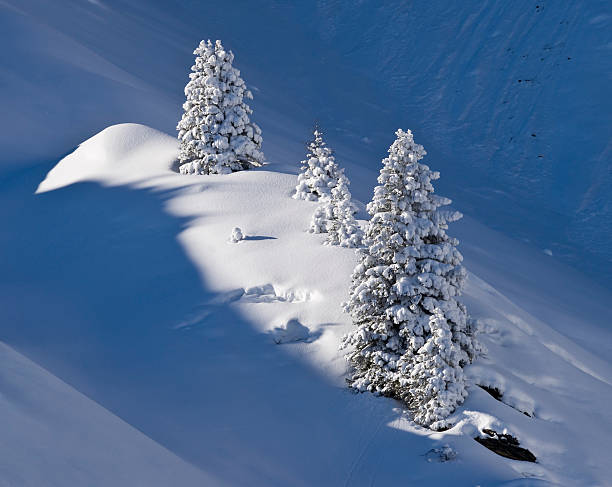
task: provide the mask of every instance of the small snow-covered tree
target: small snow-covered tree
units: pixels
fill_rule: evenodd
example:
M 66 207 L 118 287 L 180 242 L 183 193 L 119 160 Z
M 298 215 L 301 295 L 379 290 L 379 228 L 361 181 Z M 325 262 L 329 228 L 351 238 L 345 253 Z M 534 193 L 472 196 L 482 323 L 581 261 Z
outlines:
M 353 272 L 349 301 L 344 305 L 357 328 L 344 337 L 342 346 L 351 348 L 346 357 L 354 369 L 348 384 L 359 391 L 369 391 L 401 400 L 412 410 L 416 422 L 434 429 L 445 427 L 444 420 L 467 396 L 462 368 L 475 357 L 478 347 L 469 326 L 466 307 L 455 299 L 460 295 L 466 274 L 461 264 L 462 257 L 457 248 L 458 241 L 446 235 L 447 224 L 461 218 L 461 213 L 439 209 L 450 203 L 448 199 L 435 195 L 431 182 L 440 175 L 419 162 L 426 153 L 422 146 L 415 143 L 411 131 L 398 130 L 381 169 L 373 199 L 366 207 L 371 217 L 366 230 L 363 249 L 359 249 L 360 261 Z
M 214 45 L 209 40 L 201 42 L 194 52 L 196 56 L 195 63 L 191 69 L 190 80 L 185 88 L 186 101 L 183 106 L 184 113 L 177 127 L 180 146 L 179 150 L 180 172 L 184 174 L 223 174 L 263 165 L 264 156 L 261 150 L 262 137 L 260 128 L 248 118 L 252 111 L 244 99 L 252 99 L 252 95 L 240 76 L 240 71 L 232 66 L 234 56 L 231 51 L 226 51 L 218 39 Z
M 327 233 L 328 229 L 328 225 L 329 221 L 333 218 L 333 210 L 330 203 L 332 201 L 328 198 L 324 198 L 322 203 L 316 208 L 311 220 L 309 231 L 312 233 Z
M 231 243 L 237 243 L 243 240 L 244 240 L 244 235 L 242 231 L 239 227 L 234 227 L 230 236 L 229 241 Z
M 298 183 L 293 198 L 305 200 L 316 201 L 322 198 L 331 197 L 331 191 L 336 184 L 339 178 L 341 173 L 336 163 L 332 150 L 328 147 L 323 139 L 323 133 L 318 125 L 313 130 L 314 139 L 307 145 L 308 152 L 305 160 L 302 161 L 301 171 L 298 177 Z
M 354 216 L 355 211 L 351 200 L 351 196 L 348 186 L 350 184 L 348 179 L 345 175 L 341 173 L 335 187 L 332 189 L 330 198 L 324 198 L 320 206 L 316 209 L 312 219 L 310 231 L 314 233 L 328 233 L 324 244 L 353 248 L 360 247 L 362 244 L 363 232 L 360 227 Z

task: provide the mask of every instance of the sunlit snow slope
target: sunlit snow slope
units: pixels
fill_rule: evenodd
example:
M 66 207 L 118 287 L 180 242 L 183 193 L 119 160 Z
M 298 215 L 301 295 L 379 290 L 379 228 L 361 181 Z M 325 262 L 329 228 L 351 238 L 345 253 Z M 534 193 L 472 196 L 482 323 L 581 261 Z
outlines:
M 612 180 L 610 142 L 612 135 L 612 5 L 608 0 L 558 1 L 540 0 L 372 1 L 319 0 L 315 2 L 261 1 L 255 9 L 249 1 L 103 0 L 1 0 L 0 29 L 5 39 L 0 57 L 0 141 L 3 165 L 49 161 L 112 123 L 140 122 L 171 133 L 178 119 L 193 48 L 203 38 L 221 38 L 235 52 L 237 64 L 254 93 L 255 120 L 263 126 L 266 155 L 295 171 L 308 127 L 318 118 L 328 130 L 330 142 L 348 166 L 356 196 L 369 199 L 374 172 L 397 127 L 411 127 L 428 150 L 430 161 L 447 176 L 439 185 L 458 207 L 481 222 L 577 268 L 612 288 Z
M 341 308 L 356 258 L 352 250 L 321 245 L 322 238 L 305 232 L 315 204 L 290 198 L 296 176 L 274 171 L 288 160 L 274 160 L 268 168 L 222 176 L 181 176 L 175 172 L 176 139 L 140 124 L 112 126 L 85 142 L 45 174 L 40 168 L 20 169 L 0 181 L 1 211 L 5 231 L 0 236 L 1 266 L 0 307 L 3 311 L 3 341 L 97 403 L 80 409 L 83 424 L 68 423 L 97 444 L 99 405 L 165 448 L 177 478 L 192 478 L 194 466 L 210 478 L 203 485 L 335 486 L 388 485 L 565 485 L 579 486 L 608 485 L 612 474 L 606 447 L 612 427 L 612 378 L 609 294 L 548 259 L 468 219 L 450 231 L 461 237 L 470 276 L 464 299 L 472 314 L 482 321 L 487 355 L 468 369 L 470 398 L 454 415 L 455 427 L 439 434 L 414 426 L 393 400 L 349 393 L 344 384 L 345 364 L 337 345 L 351 325 Z M 96 449 L 71 463 L 57 467 L 53 450 L 42 450 L 35 456 L 10 457 L 10 475 L 44 480 L 60 469 L 65 478 L 101 478 L 109 463 L 97 462 Z M 536 464 L 503 459 L 472 440 L 487 426 L 513 434 L 539 458 Z M 62 426 L 42 408 L 22 399 L 6 407 L 15 414 L 27 414 L 52 431 Z M 47 382 L 12 379 L 21 397 L 36 394 Z M 455 461 L 439 463 L 429 451 L 447 443 L 458 452 Z M 63 384 L 55 396 L 43 396 L 46 409 L 76 395 Z M 231 228 L 239 225 L 248 237 L 238 244 L 228 243 Z M 499 387 L 504 401 L 498 402 L 474 384 Z M 113 485 L 140 485 L 129 476 L 113 480 Z M 38 436 L 25 434 L 19 440 L 34 449 Z M 128 441 L 118 464 L 135 454 Z M 38 194 L 19 200 L 13 196 L 28 189 Z M 1 437 L 2 451 L 11 450 L 11 437 Z M 7 360 L 26 360 L 6 350 Z M 68 448 L 75 450 L 81 444 L 68 438 Z M 192 465 L 181 467 L 175 456 Z M 148 466 L 134 462 L 134 470 Z

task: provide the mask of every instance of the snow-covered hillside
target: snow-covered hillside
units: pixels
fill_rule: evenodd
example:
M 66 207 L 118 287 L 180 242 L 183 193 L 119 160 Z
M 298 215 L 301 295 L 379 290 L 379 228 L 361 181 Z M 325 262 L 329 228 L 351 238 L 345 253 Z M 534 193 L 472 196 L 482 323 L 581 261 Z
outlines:
M 571 265 L 610 288 L 612 280 L 612 199 L 610 174 L 612 39 L 612 7 L 607 0 L 553 2 L 546 0 L 434 2 L 368 1 L 319 0 L 315 2 L 259 1 L 256 10 L 247 2 L 107 0 L 83 1 L 3 0 L 0 4 L 0 29 L 7 39 L 0 60 L 0 126 L 3 165 L 49 161 L 114 122 L 140 122 L 171 133 L 178 120 L 193 49 L 202 38 L 219 38 L 236 53 L 237 64 L 254 94 L 255 121 L 262 126 L 270 159 L 293 162 L 300 159 L 305 130 L 318 118 L 330 129 L 330 143 L 346 163 L 356 197 L 368 199 L 377 165 L 398 126 L 413 128 L 429 152 L 430 161 L 447 176 L 439 185 L 461 210 L 483 223 Z
M 4 318 L 2 340 L 49 372 L 43 371 L 6 347 L 3 356 L 3 411 L 41 425 L 19 441 L 23 452 L 4 462 L 5 477 L 33 485 L 65 485 L 65 479 L 86 478 L 89 485 L 154 485 L 137 474 L 151 462 L 166 471 L 156 479 L 163 486 L 165 475 L 210 485 L 567 485 L 578 486 L 609 485 L 612 472 L 605 444 L 612 429 L 612 378 L 609 294 L 561 265 L 467 218 L 450 231 L 460 236 L 470 274 L 465 299 L 472 314 L 483 322 L 487 356 L 466 369 L 471 383 L 469 400 L 453 415 L 455 427 L 440 434 L 413 425 L 393 400 L 351 393 L 344 385 L 346 366 L 337 345 L 352 325 L 341 311 L 356 258 L 352 250 L 321 245 L 322 237 L 306 232 L 316 203 L 291 199 L 296 177 L 276 170 L 295 161 L 272 159 L 268 168 L 226 175 L 183 176 L 176 173 L 176 139 L 140 124 L 111 125 L 56 164 L 13 169 L 0 180 L 1 256 L 0 305 Z M 537 456 L 538 463 L 517 462 L 496 455 L 473 440 L 486 427 L 510 433 Z M 34 446 L 61 433 L 66 456 L 78 450 L 82 457 L 58 466 L 58 451 Z M 68 431 L 80 430 L 82 437 L 66 436 L 53 408 L 79 409 Z M 448 444 L 457 454 L 454 460 L 440 463 L 434 450 Z M 99 453 L 119 442 L 123 452 L 98 462 Z M 240 227 L 247 237 L 238 243 L 228 243 L 233 227 Z M 498 388 L 504 394 L 499 402 L 475 384 Z M 12 435 L 0 439 L 4 453 L 14 448 Z M 103 438 L 99 422 L 111 424 Z M 113 479 L 103 475 L 113 463 Z
M 122 485 L 163 487 L 168 485 L 201 486 L 215 483 L 212 477 L 177 457 L 69 386 L 0 342 L 0 413 L 3 422 L 2 437 L 2 466 L 0 470 L 0 484 L 4 486 L 59 486 L 78 485 L 99 486 Z
M 612 432 L 612 182 L 611 159 L 612 4 L 608 1 L 466 0 L 459 2 L 347 0 L 224 2 L 181 0 L 0 0 L 0 226 L 0 413 L 5 422 L 0 440 L 0 486 L 296 485 L 612 486 L 607 440 Z M 360 219 L 395 129 L 408 127 L 429 152 L 424 162 L 443 174 L 435 188 L 467 216 L 449 228 L 449 235 L 458 236 L 469 277 L 463 300 L 481 324 L 486 355 L 466 368 L 470 397 L 451 417 L 453 428 L 439 433 L 415 425 L 395 401 L 347 389 L 347 366 L 338 345 L 353 326 L 341 308 L 357 258 L 352 249 L 321 245 L 325 236 L 308 233 L 316 203 L 291 198 L 310 127 L 319 120 L 341 167 L 345 166 Z M 176 128 L 195 46 L 204 38 L 219 39 L 236 55 L 235 64 L 253 95 L 251 121 L 262 128 L 267 166 L 252 171 L 212 176 L 178 175 Z M 490 429 L 513 436 L 538 459 L 534 464 L 500 457 L 474 440 Z

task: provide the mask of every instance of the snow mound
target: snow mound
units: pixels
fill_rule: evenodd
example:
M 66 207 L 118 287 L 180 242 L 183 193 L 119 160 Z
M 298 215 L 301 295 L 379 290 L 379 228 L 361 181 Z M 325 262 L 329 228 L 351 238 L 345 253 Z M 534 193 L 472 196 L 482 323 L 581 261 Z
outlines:
M 105 181 L 110 184 L 125 182 L 133 175 L 140 177 L 153 175 L 171 167 L 176 157 L 177 140 L 148 126 L 132 123 L 112 125 L 81 144 L 74 152 L 63 159 L 51 170 L 40 184 L 36 192 L 41 193 L 61 188 L 81 181 Z M 138 170 L 130 169 L 129 166 L 138 166 Z
M 298 289 L 290 289 L 284 290 L 280 289 L 276 289 L 274 285 L 270 284 L 266 284 L 258 286 L 253 286 L 245 289 L 242 299 L 246 301 L 267 303 L 276 301 L 297 303 L 309 301 L 312 295 L 308 290 Z
M 290 343 L 295 342 L 312 340 L 316 337 L 311 334 L 309 328 L 305 326 L 296 319 L 290 319 L 285 325 L 274 328 L 271 333 L 273 340 L 276 344 Z
M 118 164 L 123 160 L 131 153 L 152 140 L 158 138 L 163 138 L 174 139 L 165 134 L 150 127 L 143 125 L 131 123 L 112 125 L 79 146 L 82 151 L 82 157 L 94 159 L 97 158 L 111 164 L 113 163 Z

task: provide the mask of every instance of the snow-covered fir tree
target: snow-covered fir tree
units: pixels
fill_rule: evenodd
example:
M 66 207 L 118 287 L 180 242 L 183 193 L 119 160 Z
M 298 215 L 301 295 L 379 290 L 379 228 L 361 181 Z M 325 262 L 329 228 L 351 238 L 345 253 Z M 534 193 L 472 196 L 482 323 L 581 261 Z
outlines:
M 237 243 L 243 240 L 244 240 L 244 234 L 240 227 L 234 227 L 232 230 L 229 240 L 230 243 Z
M 179 152 L 180 170 L 181 174 L 223 174 L 263 165 L 264 157 L 261 148 L 262 139 L 260 128 L 248 118 L 252 111 L 244 99 L 252 99 L 252 95 L 240 76 L 240 71 L 232 66 L 234 56 L 231 51 L 226 51 L 218 39 L 214 45 L 209 40 L 201 42 L 194 52 L 196 56 L 195 63 L 191 69 L 190 80 L 185 88 L 186 101 L 183 106 L 184 114 L 177 127 L 180 146 Z
M 324 244 L 333 245 L 337 245 L 350 248 L 356 248 L 362 245 L 363 232 L 360 227 L 354 216 L 355 211 L 351 200 L 351 196 L 348 186 L 350 184 L 347 177 L 341 173 L 337 182 L 331 192 L 331 197 L 322 199 L 322 203 L 316 209 L 312 219 L 310 231 L 314 233 L 328 233 Z
M 322 203 L 316 208 L 311 220 L 309 231 L 312 233 L 327 233 L 328 227 L 328 223 L 333 217 L 333 211 L 330 202 L 330 198 L 325 198 Z
M 381 169 L 373 199 L 366 207 L 371 217 L 366 230 L 363 249 L 359 249 L 360 261 L 353 273 L 349 299 L 345 306 L 357 328 L 344 337 L 342 346 L 351 348 L 347 355 L 353 371 L 348 384 L 359 391 L 368 391 L 402 400 L 413 413 L 416 422 L 434 429 L 444 428 L 446 417 L 467 397 L 463 367 L 475 357 L 479 347 L 472 333 L 465 306 L 457 301 L 466 276 L 456 239 L 446 236 L 447 224 L 462 217 L 460 213 L 439 209 L 450 203 L 448 199 L 435 195 L 431 181 L 439 178 L 439 174 L 420 162 L 426 153 L 422 146 L 415 143 L 411 131 L 398 130 Z
M 298 183 L 296 187 L 296 191 L 293 197 L 297 199 L 316 201 L 322 198 L 331 197 L 331 192 L 338 180 L 341 173 L 337 165 L 332 150 L 326 144 L 323 138 L 323 133 L 318 125 L 316 125 L 313 132 L 314 138 L 307 146 L 307 154 L 306 159 L 302 161 L 301 171 L 298 177 Z

